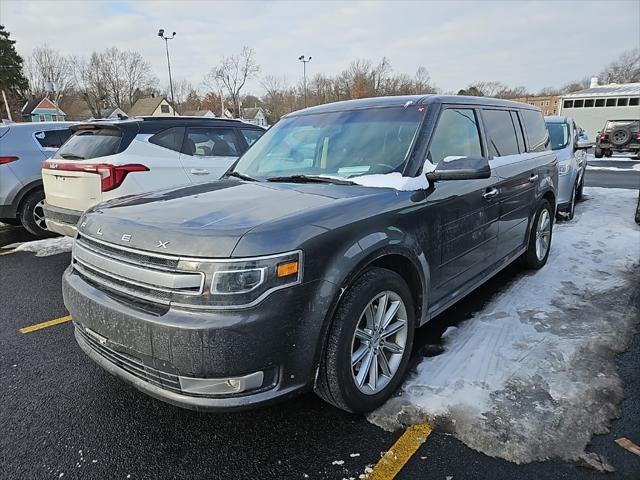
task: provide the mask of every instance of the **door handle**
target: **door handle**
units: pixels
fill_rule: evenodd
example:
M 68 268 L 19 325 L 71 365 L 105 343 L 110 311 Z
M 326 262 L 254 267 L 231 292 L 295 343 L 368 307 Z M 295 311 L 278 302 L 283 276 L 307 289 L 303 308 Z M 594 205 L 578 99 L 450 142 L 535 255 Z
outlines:
M 498 195 L 499 192 L 497 188 L 490 188 L 483 194 L 483 198 L 487 200 L 489 200 Z
M 201 169 L 193 168 L 190 170 L 191 174 L 198 175 L 207 175 L 211 172 L 205 169 Z
M 538 175 L 536 174 L 531 174 L 531 176 L 529 178 L 529 182 L 533 183 L 534 182 L 538 179 Z

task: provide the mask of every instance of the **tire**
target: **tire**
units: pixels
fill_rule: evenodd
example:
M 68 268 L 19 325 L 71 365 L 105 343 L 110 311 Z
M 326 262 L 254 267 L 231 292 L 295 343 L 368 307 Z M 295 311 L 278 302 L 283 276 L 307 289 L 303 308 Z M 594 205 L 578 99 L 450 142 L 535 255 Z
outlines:
M 534 269 L 540 269 L 546 264 L 551 246 L 553 223 L 554 217 L 551 206 L 547 200 L 543 200 L 540 205 L 534 217 L 533 225 L 530 232 L 527 251 L 521 256 L 521 263 L 525 268 Z M 547 247 L 544 255 L 539 256 L 536 249 L 538 228 L 542 218 L 548 218 L 548 224 Z M 544 213 L 546 210 L 546 216 Z
M 9 225 L 16 226 L 21 225 L 21 223 L 19 219 L 13 218 L 0 218 L 0 223 L 3 223 Z
M 602 158 L 603 156 L 603 150 L 600 148 L 595 146 L 594 153 L 595 158 Z
M 379 268 L 372 268 L 361 275 L 346 292 L 335 313 L 327 338 L 320 364 L 317 380 L 314 389 L 317 395 L 329 403 L 343 410 L 354 413 L 367 413 L 380 406 L 393 395 L 404 378 L 411 353 L 415 327 L 415 315 L 414 302 L 408 286 L 401 276 L 390 270 Z M 388 299 L 385 311 L 397 302 L 399 306 L 389 326 L 401 325 L 402 316 L 407 316 L 403 328 L 387 338 L 393 338 L 394 350 L 404 342 L 402 352 L 393 353 L 384 346 L 387 342 L 375 330 L 374 321 L 377 302 L 385 293 Z M 372 388 L 372 369 L 364 370 L 368 360 L 372 360 L 368 364 L 376 368 L 378 383 L 374 383 L 378 390 Z M 382 366 L 383 362 L 387 364 L 387 371 L 390 375 L 384 375 Z M 362 358 L 352 365 L 352 360 L 356 355 Z M 376 360 L 381 353 L 385 360 Z M 355 337 L 357 328 L 361 335 Z
M 584 177 L 584 173 L 583 176 L 581 179 L 576 191 L 576 201 L 578 202 L 583 200 Z
M 609 135 L 609 140 L 612 145 L 619 147 L 626 145 L 631 139 L 631 132 L 628 128 L 620 127 L 621 128 L 616 128 L 611 131 Z
M 573 220 L 575 213 L 575 208 L 577 196 L 577 185 L 574 185 L 571 194 L 570 202 L 568 206 L 556 215 L 556 219 L 560 221 L 569 221 Z
M 612 157 L 612 155 L 613 151 L 611 150 L 607 150 L 604 152 L 604 156 L 608 158 Z
M 22 201 L 20 207 L 19 207 L 21 223 L 28 232 L 36 236 L 43 238 L 53 237 L 55 234 L 47 230 L 44 221 L 44 214 L 42 210 L 42 207 L 45 196 L 43 190 L 35 190 L 27 195 Z

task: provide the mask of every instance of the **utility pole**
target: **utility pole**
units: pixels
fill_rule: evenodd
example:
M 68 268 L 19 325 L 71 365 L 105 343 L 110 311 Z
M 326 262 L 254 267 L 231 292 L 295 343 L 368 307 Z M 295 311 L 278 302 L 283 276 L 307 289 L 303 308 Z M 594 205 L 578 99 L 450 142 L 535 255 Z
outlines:
M 310 56 L 306 59 L 304 55 L 302 55 L 297 59 L 303 63 L 303 77 L 304 99 L 304 105 L 306 109 L 307 107 L 307 93 L 306 72 L 306 64 L 311 61 L 312 57 Z
M 168 47 L 168 41 L 174 38 L 176 34 L 174 31 L 170 37 L 164 35 L 165 29 L 159 29 L 158 36 L 165 41 L 168 69 L 169 79 L 170 85 L 171 101 L 174 117 L 176 114 L 176 107 L 173 88 L 172 79 L 170 60 L 169 52 Z

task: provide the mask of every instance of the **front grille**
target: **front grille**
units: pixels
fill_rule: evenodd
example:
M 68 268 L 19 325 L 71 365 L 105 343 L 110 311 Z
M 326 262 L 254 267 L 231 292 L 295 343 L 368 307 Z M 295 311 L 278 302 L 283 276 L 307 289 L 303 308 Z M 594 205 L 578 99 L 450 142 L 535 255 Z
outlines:
M 73 269 L 82 277 L 106 290 L 158 304 L 169 305 L 175 296 L 198 295 L 203 294 L 204 284 L 204 274 L 200 272 L 178 270 L 179 258 L 166 255 L 156 255 L 127 248 L 78 234 L 73 251 Z
M 140 379 L 164 389 L 183 394 L 180 388 L 179 380 L 177 375 L 159 370 L 146 365 L 140 360 L 134 357 L 115 350 L 101 343 L 86 332 L 81 325 L 75 324 L 75 330 L 88 346 L 98 354 L 117 366 Z

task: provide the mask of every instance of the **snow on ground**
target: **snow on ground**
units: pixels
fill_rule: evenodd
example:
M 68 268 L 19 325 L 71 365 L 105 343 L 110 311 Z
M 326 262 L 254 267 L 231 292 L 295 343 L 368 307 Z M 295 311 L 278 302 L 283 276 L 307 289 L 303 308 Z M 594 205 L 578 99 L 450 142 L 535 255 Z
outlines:
M 628 161 L 637 162 L 638 158 L 634 153 L 622 154 L 624 153 L 614 154 L 610 157 L 595 158 L 594 154 L 588 152 L 587 157 L 587 161 L 596 163 L 600 161 Z
M 15 251 L 34 252 L 39 257 L 48 256 L 66 252 L 70 252 L 73 244 L 73 238 L 65 236 L 27 242 L 8 245 L 2 248 L 5 249 L 15 249 Z
M 640 163 L 636 163 L 625 168 L 619 167 L 613 167 L 599 166 L 587 165 L 587 170 L 597 170 L 612 171 L 616 171 L 631 172 L 636 171 L 640 172 Z
M 520 463 L 556 458 L 588 464 L 601 469 L 610 468 L 604 459 L 584 451 L 593 434 L 607 432 L 610 419 L 618 416 L 618 405 L 623 396 L 623 385 L 615 370 L 614 355 L 626 348 L 639 317 L 630 300 L 640 281 L 640 228 L 633 220 L 638 194 L 636 190 L 585 188 L 586 201 L 578 206 L 574 220 L 554 226 L 551 251 L 547 266 L 536 272 L 524 273 L 495 295 L 488 304 L 471 319 L 447 330 L 443 336 L 445 351 L 438 356 L 424 358 L 402 388 L 402 393 L 368 416 L 370 421 L 386 429 L 426 421 L 453 434 L 470 447 L 489 455 Z

